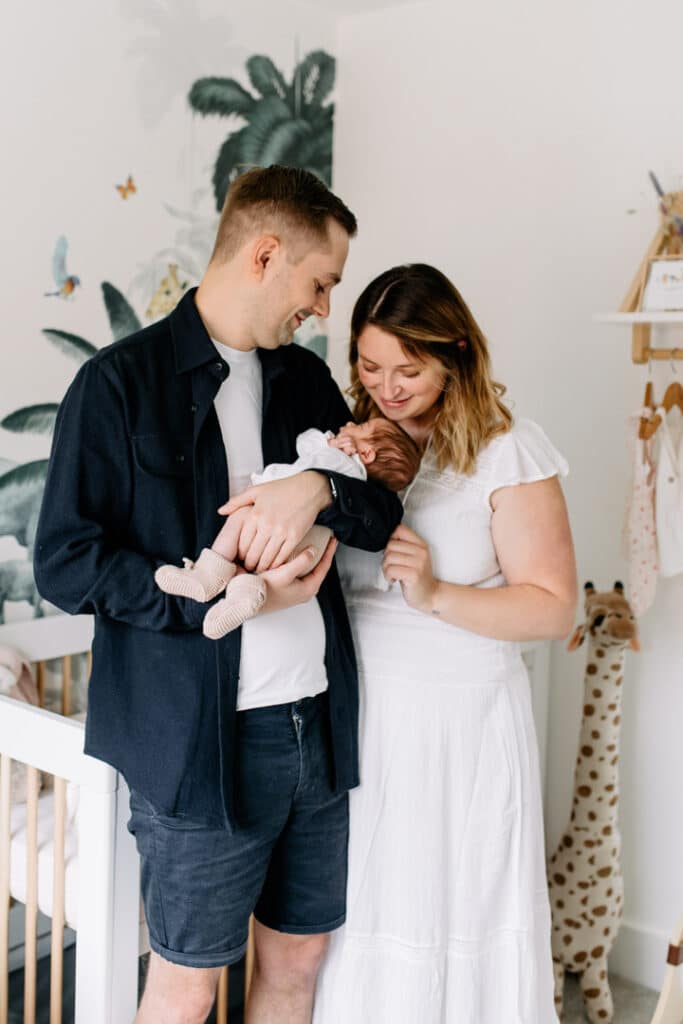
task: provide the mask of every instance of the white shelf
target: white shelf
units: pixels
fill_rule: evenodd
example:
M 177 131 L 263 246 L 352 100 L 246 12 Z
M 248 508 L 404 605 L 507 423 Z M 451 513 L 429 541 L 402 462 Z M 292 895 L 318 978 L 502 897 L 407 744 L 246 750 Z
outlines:
M 654 324 L 683 324 L 683 311 L 668 311 L 666 312 L 651 312 L 617 313 L 595 314 L 592 319 L 595 323 L 624 324 L 628 325 L 653 323 Z

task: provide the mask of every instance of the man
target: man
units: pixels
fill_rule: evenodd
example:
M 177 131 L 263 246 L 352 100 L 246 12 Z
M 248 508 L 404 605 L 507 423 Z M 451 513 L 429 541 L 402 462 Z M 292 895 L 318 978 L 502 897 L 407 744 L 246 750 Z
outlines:
M 246 570 L 271 568 L 268 598 L 262 614 L 216 643 L 199 632 L 206 606 L 163 594 L 153 583 L 155 567 L 210 545 L 221 523 L 217 509 L 267 463 L 293 461 L 296 435 L 310 427 L 336 431 L 348 418 L 348 409 L 324 362 L 291 342 L 296 329 L 308 315 L 328 316 L 331 290 L 341 277 L 356 219 L 342 202 L 306 171 L 275 167 L 250 171 L 235 181 L 226 200 L 211 261 L 199 288 L 187 294 L 169 317 L 101 351 L 81 369 L 61 405 L 36 543 L 35 570 L 40 593 L 69 613 L 91 612 L 97 615 L 85 750 L 122 770 L 131 790 L 131 823 L 141 856 L 143 893 L 152 949 L 146 989 L 137 1018 L 139 1024 L 189 1024 L 206 1020 L 220 969 L 244 954 L 249 915 L 255 912 L 256 963 L 247 1017 L 250 1024 L 300 1024 L 310 1021 L 315 978 L 329 931 L 342 924 L 345 913 L 347 790 L 357 784 L 357 679 L 350 632 L 330 545 L 318 567 L 300 580 L 311 556 L 306 552 L 286 561 L 314 521 L 330 526 L 340 541 L 371 550 L 382 549 L 401 516 L 400 502 L 379 484 L 314 471 L 247 490 L 227 506 L 252 509 L 239 535 L 239 552 Z

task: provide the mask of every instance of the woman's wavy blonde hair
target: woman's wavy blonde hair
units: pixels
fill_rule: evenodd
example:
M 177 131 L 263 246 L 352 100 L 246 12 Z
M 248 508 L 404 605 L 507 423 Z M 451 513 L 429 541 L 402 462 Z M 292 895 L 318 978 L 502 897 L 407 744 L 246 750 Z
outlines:
M 358 340 L 366 325 L 374 325 L 395 336 L 407 354 L 421 362 L 430 356 L 438 360 L 446 374 L 438 413 L 432 429 L 430 445 L 441 471 L 450 465 L 457 473 L 470 474 L 474 471 L 479 451 L 494 437 L 509 431 L 513 420 L 511 412 L 501 400 L 507 388 L 492 379 L 490 358 L 485 337 L 458 291 L 445 275 L 427 264 L 407 264 L 387 270 L 368 285 L 358 299 L 352 314 L 350 352 L 351 384 L 347 392 L 354 401 L 353 414 L 358 423 L 382 414 L 361 383 L 358 370 Z

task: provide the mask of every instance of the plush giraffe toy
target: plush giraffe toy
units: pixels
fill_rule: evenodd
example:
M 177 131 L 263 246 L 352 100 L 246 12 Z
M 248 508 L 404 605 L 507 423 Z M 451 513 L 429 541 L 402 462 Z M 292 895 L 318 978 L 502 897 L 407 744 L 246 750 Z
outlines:
M 555 1003 L 559 1017 L 562 1013 L 564 977 L 566 970 L 579 974 L 586 1013 L 592 1024 L 609 1024 L 613 1018 L 613 1005 L 607 970 L 607 957 L 616 938 L 623 909 L 623 879 L 620 866 L 620 836 L 617 822 L 619 791 L 618 765 L 621 699 L 625 649 L 639 650 L 636 621 L 619 581 L 610 592 L 598 593 L 591 582 L 585 583 L 585 619 L 572 636 L 567 648 L 574 651 L 587 639 L 588 643 L 583 712 L 570 821 L 547 868 L 552 918 L 552 948 L 555 983 Z

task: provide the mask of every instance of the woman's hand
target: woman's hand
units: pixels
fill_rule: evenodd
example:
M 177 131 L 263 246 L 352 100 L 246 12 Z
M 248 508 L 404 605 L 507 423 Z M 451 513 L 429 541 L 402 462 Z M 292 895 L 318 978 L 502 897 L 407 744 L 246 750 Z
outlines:
M 425 541 L 406 526 L 400 524 L 393 533 L 385 551 L 383 566 L 384 576 L 391 581 L 400 581 L 404 598 L 409 606 L 425 613 L 432 613 L 434 601 L 439 583 L 433 574 L 430 551 Z

